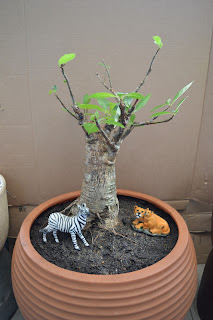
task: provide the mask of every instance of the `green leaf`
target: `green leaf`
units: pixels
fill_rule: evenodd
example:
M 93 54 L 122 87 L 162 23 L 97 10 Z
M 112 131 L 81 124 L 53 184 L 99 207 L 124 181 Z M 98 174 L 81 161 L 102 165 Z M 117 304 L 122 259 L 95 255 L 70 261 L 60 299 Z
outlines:
M 85 104 L 89 104 L 91 100 L 91 99 L 88 94 L 85 94 L 83 98 L 83 103 Z
M 123 103 L 129 108 L 133 100 L 133 98 L 126 96 L 123 98 Z
M 176 112 L 178 110 L 181 105 L 188 97 L 188 96 L 184 98 L 178 103 L 178 104 L 175 110 Z
M 124 126 L 120 123 L 116 121 L 108 119 L 109 120 L 105 120 L 101 122 L 104 123 L 106 123 L 110 125 L 118 126 L 124 128 Z
M 55 85 L 51 88 L 53 89 L 49 91 L 49 95 L 51 95 L 51 93 L 56 92 L 57 92 L 57 88 L 58 90 L 57 85 Z
M 108 109 L 109 105 L 110 104 L 108 100 L 103 98 L 99 98 L 101 99 L 97 99 L 97 100 L 101 107 L 103 107 L 105 111 Z
M 131 93 L 125 94 L 125 97 L 129 97 L 135 99 L 144 99 L 144 96 L 138 93 L 133 93 L 135 92 Z
M 53 92 L 56 92 L 58 88 L 57 87 L 55 84 L 52 88 Z
M 166 102 L 166 104 L 170 105 L 171 103 L 171 99 L 168 99 Z
M 194 81 L 193 81 L 187 85 L 182 89 L 178 92 L 178 93 L 174 98 L 171 104 L 171 105 L 183 94 L 187 91 Z
M 90 94 L 90 98 L 99 99 L 113 97 L 115 97 L 115 95 L 108 93 L 103 92 L 99 93 L 95 93 L 91 95 Z
M 75 53 L 69 53 L 71 54 L 66 54 L 60 58 L 58 62 L 59 63 L 59 67 L 60 66 L 67 63 L 68 62 L 74 59 L 75 57 Z
M 104 109 L 99 106 L 95 105 L 87 104 L 77 104 L 79 108 L 84 109 L 94 109 L 104 112 Z
M 97 110 L 95 113 L 91 115 L 90 119 L 92 120 L 90 121 L 95 121 L 95 117 L 98 121 L 99 119 L 99 114 Z
M 134 115 L 136 114 L 132 114 L 130 118 L 130 123 L 132 124 L 134 121 L 136 116 Z
M 117 103 L 109 102 L 109 107 L 111 112 L 115 107 L 117 105 L 118 107 L 118 104 Z
M 117 92 L 115 93 L 121 98 L 122 98 L 127 94 L 129 93 L 125 93 Z
M 120 116 L 121 112 L 120 108 L 118 104 L 117 103 L 111 111 L 111 114 L 114 119 L 114 121 L 116 121 L 117 122 Z
M 174 112 L 169 112 L 166 111 L 162 112 L 156 113 L 150 116 L 153 117 L 157 117 L 161 115 L 164 115 L 169 114 L 174 115 Z
M 151 94 L 150 94 L 146 96 L 145 96 L 143 100 L 140 100 L 136 106 L 135 110 L 133 111 L 136 112 L 142 108 L 142 107 L 146 105 L 149 100 L 151 96 Z
M 163 45 L 163 44 L 160 37 L 158 36 L 153 36 L 153 37 L 155 44 L 157 44 L 159 47 L 160 49 Z
M 164 103 L 166 104 L 162 104 L 157 106 L 153 108 L 150 112 L 152 112 L 161 107 L 168 105 L 168 103 Z
M 88 133 L 88 134 L 98 132 L 99 130 L 95 123 L 85 123 L 83 126 Z
M 105 67 L 104 63 L 101 62 L 97 64 L 101 65 Z M 107 69 L 111 68 L 109 67 L 111 66 L 106 66 Z

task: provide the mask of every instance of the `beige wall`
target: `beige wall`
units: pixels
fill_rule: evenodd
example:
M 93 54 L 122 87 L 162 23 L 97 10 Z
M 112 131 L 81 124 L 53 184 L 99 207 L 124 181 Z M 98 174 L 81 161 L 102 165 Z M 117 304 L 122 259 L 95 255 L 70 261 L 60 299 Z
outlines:
M 61 55 L 71 52 L 77 52 L 77 57 L 66 69 L 71 78 L 76 100 L 80 101 L 85 93 L 92 93 L 104 90 L 96 78 L 95 71 L 102 71 L 98 63 L 103 57 L 111 67 L 113 84 L 117 91 L 125 92 L 134 90 L 145 74 L 151 59 L 156 49 L 152 39 L 152 35 L 161 35 L 164 45 L 154 64 L 153 70 L 143 89 L 142 94 L 153 93 L 147 110 L 175 95 L 179 89 L 193 80 L 195 81 L 189 92 L 189 97 L 173 121 L 163 125 L 135 129 L 130 137 L 124 142 L 117 161 L 117 187 L 141 191 L 167 200 L 188 199 L 191 195 L 192 184 L 194 172 L 193 197 L 198 188 L 202 188 L 206 165 L 208 168 L 208 180 L 212 187 L 213 166 L 203 160 L 213 154 L 206 149 L 205 129 L 200 130 L 204 122 L 208 127 L 208 142 L 211 134 L 210 107 L 212 101 L 210 93 L 204 102 L 211 44 L 212 26 L 212 1 L 204 0 L 157 1 L 97 0 L 0 0 L 0 6 L 0 103 L 2 107 L 0 114 L 0 171 L 6 178 L 8 191 L 17 197 L 14 199 L 9 195 L 9 203 L 15 205 L 34 205 L 58 194 L 80 189 L 83 170 L 84 148 L 84 137 L 81 131 L 71 118 L 61 109 L 54 97 L 47 95 L 50 88 L 57 82 L 64 101 L 68 99 L 57 62 Z M 149 111 L 139 111 L 138 120 L 146 120 L 149 116 Z M 209 78 L 209 91 L 213 75 L 209 71 Z M 206 152 L 206 156 L 199 158 L 199 153 Z M 202 173 L 199 169 L 202 161 Z
M 208 204 L 213 205 L 213 121 L 212 123 L 213 117 L 213 41 L 209 59 L 209 69 L 207 81 L 206 86 L 206 90 L 203 111 L 198 144 L 193 180 L 191 196 L 193 198 Z

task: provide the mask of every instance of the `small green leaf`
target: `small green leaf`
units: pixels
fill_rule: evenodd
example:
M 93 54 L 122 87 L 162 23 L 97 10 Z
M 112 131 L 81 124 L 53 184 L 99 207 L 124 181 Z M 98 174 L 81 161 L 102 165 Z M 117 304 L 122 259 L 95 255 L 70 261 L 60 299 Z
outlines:
M 59 63 L 59 67 L 60 66 L 67 63 L 68 62 L 74 59 L 75 57 L 75 53 L 69 53 L 71 54 L 66 54 L 60 58 L 58 62 Z
M 115 97 L 115 95 L 108 93 L 103 92 L 99 93 L 95 93 L 91 95 L 90 94 L 90 98 L 99 99 L 113 97 Z
M 188 97 L 188 96 L 184 98 L 178 103 L 178 104 L 175 110 L 176 112 L 178 110 L 181 105 Z
M 52 88 L 53 92 L 56 92 L 58 88 L 57 87 L 55 84 Z
M 118 104 L 111 102 L 109 102 L 109 107 L 111 112 L 113 109 L 114 109 L 117 104 L 118 106 Z
M 166 104 L 170 105 L 171 103 L 171 99 L 168 99 L 166 102 Z
M 106 120 L 102 121 L 102 123 L 106 123 L 110 125 L 118 126 L 124 128 L 124 126 L 120 123 L 113 120 L 107 119 L 109 120 Z
M 178 92 L 178 93 L 174 98 L 171 104 L 171 105 L 183 94 L 187 91 L 194 81 L 193 81 L 187 85 L 182 89 Z
M 152 112 L 161 107 L 168 105 L 168 103 L 164 103 L 166 104 L 162 104 L 157 106 L 153 108 L 150 112 Z
M 111 111 L 111 114 L 114 119 L 114 121 L 116 121 L 117 122 L 120 116 L 121 112 L 120 108 L 118 104 L 117 103 Z
M 88 134 L 98 132 L 99 130 L 95 123 L 85 123 L 83 126 L 88 133 Z
M 54 92 L 57 92 L 57 88 L 58 89 L 56 85 L 55 84 L 49 92 L 49 96 L 50 95 Z
M 108 109 L 109 105 L 109 101 L 107 99 L 101 98 L 99 99 L 97 99 L 97 100 L 101 107 L 103 107 L 105 111 Z
M 97 64 L 101 65 L 105 67 L 104 63 L 101 62 Z M 109 67 L 111 66 L 106 66 L 107 69 L 111 68 Z
M 127 97 L 135 99 L 144 99 L 144 96 L 138 93 L 133 93 L 135 92 L 131 93 L 125 94 L 125 97 Z
M 123 103 L 129 108 L 133 100 L 133 98 L 126 96 L 123 98 Z
M 95 105 L 87 104 L 77 104 L 79 108 L 84 109 L 94 109 L 104 112 L 104 109 L 99 106 Z
M 91 100 L 91 99 L 88 94 L 85 94 L 83 98 L 83 103 L 85 104 L 89 104 Z
M 142 108 L 142 107 L 146 105 L 149 100 L 151 96 L 151 94 L 150 94 L 146 96 L 145 96 L 143 100 L 140 100 L 137 104 L 135 109 L 134 112 L 136 112 Z
M 95 121 L 95 117 L 98 121 L 99 119 L 99 114 L 97 110 L 95 113 L 91 115 L 90 119 L 92 120 L 90 121 Z
M 136 116 L 134 115 L 136 114 L 132 114 L 130 118 L 130 123 L 132 124 L 134 121 Z
M 64 83 L 67 83 L 66 79 L 65 81 L 64 79 Z
M 160 37 L 158 36 L 153 36 L 153 37 L 155 44 L 157 44 L 159 47 L 160 49 L 163 45 L 163 44 Z
M 122 98 L 127 94 L 129 93 L 125 93 L 117 92 L 115 93 L 121 98 Z
M 174 115 L 174 112 L 169 112 L 166 111 L 162 112 L 156 113 L 150 116 L 153 117 L 157 117 L 161 115 L 164 115 L 169 114 Z

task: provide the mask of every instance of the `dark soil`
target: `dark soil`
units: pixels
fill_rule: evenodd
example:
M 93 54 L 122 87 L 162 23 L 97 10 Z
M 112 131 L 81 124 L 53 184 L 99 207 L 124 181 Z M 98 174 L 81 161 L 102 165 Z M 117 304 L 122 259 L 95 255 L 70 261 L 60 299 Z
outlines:
M 83 230 L 83 234 L 91 246 L 86 248 L 81 240 L 77 238 L 78 243 L 81 249 L 80 251 L 75 250 L 71 238 L 69 234 L 58 232 L 59 243 L 55 243 L 52 233 L 47 234 L 47 243 L 42 242 L 42 234 L 38 231 L 46 225 L 50 213 L 63 210 L 70 202 L 65 203 L 51 207 L 39 216 L 35 221 L 31 229 L 31 240 L 34 247 L 40 255 L 50 262 L 62 268 L 78 272 L 90 274 L 116 274 L 130 272 L 145 268 L 157 262 L 166 256 L 174 247 L 177 241 L 178 235 L 178 229 L 173 219 L 167 214 L 153 205 L 145 201 L 129 197 L 119 196 L 120 207 L 119 218 L 119 224 L 115 230 L 117 234 L 101 229 L 94 225 L 88 230 Z M 171 231 L 169 235 L 165 237 L 155 236 L 155 237 L 133 231 L 131 227 L 131 222 L 136 218 L 133 214 L 135 205 L 153 210 L 157 214 L 165 219 L 169 224 Z

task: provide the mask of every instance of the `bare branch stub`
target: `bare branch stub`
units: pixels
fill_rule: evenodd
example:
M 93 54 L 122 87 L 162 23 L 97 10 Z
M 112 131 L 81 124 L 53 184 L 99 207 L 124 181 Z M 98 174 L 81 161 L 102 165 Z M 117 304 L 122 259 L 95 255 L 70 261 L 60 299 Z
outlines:
M 83 123 L 84 115 L 79 109 L 75 102 L 74 96 L 72 92 L 70 84 L 68 78 L 65 73 L 64 69 L 64 65 L 62 64 L 60 67 L 63 75 L 67 84 L 68 88 L 71 98 L 72 102 L 72 106 L 73 110 L 78 117 L 79 123 L 81 126 Z
M 101 78 L 97 72 L 96 74 L 100 81 L 106 89 L 110 91 L 110 89 L 106 84 Z
M 152 65 L 157 55 L 160 50 L 160 47 L 159 47 L 156 52 L 152 59 L 151 63 L 145 77 L 140 83 L 138 87 L 136 88 L 135 92 L 137 93 L 144 84 L 149 74 L 151 73 L 152 69 Z
M 108 88 L 112 89 L 112 83 L 110 74 L 109 69 L 106 65 L 104 59 L 102 59 L 102 61 L 103 63 L 108 76 L 109 83 L 110 87 Z

